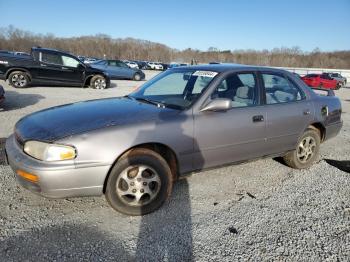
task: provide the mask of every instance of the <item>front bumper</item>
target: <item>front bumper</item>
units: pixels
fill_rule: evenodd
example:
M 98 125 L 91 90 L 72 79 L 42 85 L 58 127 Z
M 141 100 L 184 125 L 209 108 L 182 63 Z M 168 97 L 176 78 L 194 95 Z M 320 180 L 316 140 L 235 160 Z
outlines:
M 76 167 L 73 160 L 67 161 L 52 162 L 50 163 L 37 160 L 25 154 L 12 134 L 6 141 L 6 144 L 5 148 L 9 164 L 15 173 L 17 180 L 21 186 L 37 194 L 50 198 L 60 198 L 80 196 L 97 196 L 103 194 L 103 185 L 110 166 L 98 166 L 79 168 Z M 39 181 L 36 183 L 29 181 L 16 174 L 17 170 L 21 170 L 35 175 L 39 177 Z

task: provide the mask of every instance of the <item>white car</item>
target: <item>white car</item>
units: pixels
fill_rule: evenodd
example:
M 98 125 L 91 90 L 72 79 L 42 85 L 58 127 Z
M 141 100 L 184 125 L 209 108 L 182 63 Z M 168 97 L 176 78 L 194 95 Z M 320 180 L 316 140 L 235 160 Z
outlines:
M 139 69 L 139 67 L 137 63 L 130 61 L 125 61 L 125 62 L 130 68 L 134 68 Z
M 154 62 L 148 62 L 149 67 L 154 70 L 163 70 L 163 66 L 161 64 Z

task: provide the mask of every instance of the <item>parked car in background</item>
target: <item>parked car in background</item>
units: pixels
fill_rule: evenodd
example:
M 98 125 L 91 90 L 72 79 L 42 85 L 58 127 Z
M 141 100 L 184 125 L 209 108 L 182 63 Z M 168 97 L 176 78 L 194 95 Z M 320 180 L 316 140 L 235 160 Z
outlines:
M 88 64 L 90 64 L 101 60 L 102 59 L 90 57 L 84 57 L 83 63 Z
M 0 105 L 5 99 L 5 93 L 4 89 L 0 84 Z
M 13 52 L 14 55 L 25 56 L 30 56 L 30 54 L 25 52 L 18 52 L 17 51 Z
M 11 54 L 19 56 L 30 56 L 30 54 L 25 52 L 13 51 L 4 50 L 0 50 L 0 55 L 3 54 Z
M 149 65 L 150 69 L 155 70 L 163 70 L 163 66 L 159 63 L 153 62 L 148 62 L 148 67 Z
M 92 67 L 95 68 L 102 70 L 107 73 L 111 79 L 129 79 L 137 81 L 144 80 L 145 78 L 145 74 L 139 69 L 134 68 L 130 68 L 127 64 L 120 60 L 101 60 L 91 64 Z
M 144 61 L 133 61 L 138 64 L 139 69 L 148 70 L 152 69 L 151 68 L 148 64 L 148 62 Z
M 159 63 L 162 65 L 163 69 L 162 70 L 164 71 L 168 69 L 169 68 L 169 64 L 165 63 Z
M 310 87 L 315 87 L 333 89 L 339 89 L 340 87 L 340 85 L 337 80 L 332 79 L 331 77 L 326 74 L 308 74 L 300 78 Z
M 125 61 L 125 62 L 130 68 L 139 69 L 139 68 L 138 64 L 132 61 Z
M 337 135 L 342 126 L 340 101 L 330 89 L 327 96 L 318 95 L 292 74 L 283 70 L 271 68 L 224 64 L 181 67 L 167 70 L 146 83 L 128 96 L 80 102 L 47 109 L 24 117 L 15 125 L 14 132 L 6 141 L 6 151 L 10 165 L 15 173 L 18 181 L 25 188 L 43 196 L 54 198 L 63 198 L 77 196 L 92 196 L 104 194 L 109 204 L 116 210 L 129 215 L 143 215 L 154 211 L 161 206 L 171 193 L 174 181 L 184 174 L 233 163 L 269 156 L 282 156 L 288 166 L 298 169 L 308 168 L 317 160 L 321 143 Z
M 344 77 L 339 73 L 328 73 L 329 76 L 334 79 L 338 81 L 339 84 L 340 82 L 341 87 L 342 87 L 346 86 L 347 80 L 348 79 Z
M 4 54 L 0 53 L 0 79 L 8 80 L 10 85 L 16 88 L 24 88 L 32 84 L 40 84 L 74 86 L 78 86 L 83 87 L 88 86 L 99 89 L 108 88 L 110 83 L 108 75 L 101 70 L 93 68 L 81 62 L 78 58 L 71 54 L 59 50 L 36 47 L 31 49 L 31 56 L 26 56 L 10 54 Z

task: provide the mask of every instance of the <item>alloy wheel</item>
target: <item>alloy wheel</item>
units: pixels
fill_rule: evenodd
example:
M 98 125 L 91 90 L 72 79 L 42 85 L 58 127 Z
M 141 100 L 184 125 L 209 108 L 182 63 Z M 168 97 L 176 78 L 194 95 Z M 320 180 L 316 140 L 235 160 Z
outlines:
M 305 163 L 310 160 L 313 156 L 315 152 L 316 148 L 316 142 L 314 138 L 310 136 L 307 136 L 306 138 L 305 136 L 299 144 L 297 150 L 297 156 L 299 160 L 301 163 Z
M 106 87 L 106 82 L 103 78 L 99 78 L 97 79 L 96 79 L 94 83 L 94 87 L 97 89 L 105 89 Z
M 143 165 L 137 166 L 131 166 L 125 169 L 119 176 L 116 183 L 116 192 L 118 196 L 122 201 L 128 205 L 133 206 L 141 206 L 145 205 L 149 203 L 158 195 L 161 185 L 160 177 L 156 171 L 150 167 Z
M 14 74 L 11 79 L 11 83 L 15 86 L 18 87 L 24 87 L 27 83 L 27 81 L 24 75 L 20 74 Z

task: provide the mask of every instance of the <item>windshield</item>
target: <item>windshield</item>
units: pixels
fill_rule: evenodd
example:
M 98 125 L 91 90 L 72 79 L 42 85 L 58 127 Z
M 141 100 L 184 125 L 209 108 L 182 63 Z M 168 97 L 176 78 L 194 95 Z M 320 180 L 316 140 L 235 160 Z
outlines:
M 158 103 L 159 106 L 171 107 L 180 109 L 184 109 L 192 105 L 199 97 L 208 86 L 209 84 L 217 74 L 217 72 L 205 71 L 198 71 L 189 69 L 185 69 L 180 71 L 165 71 L 146 83 L 137 90 L 129 95 L 130 97 L 144 101 L 153 102 Z

